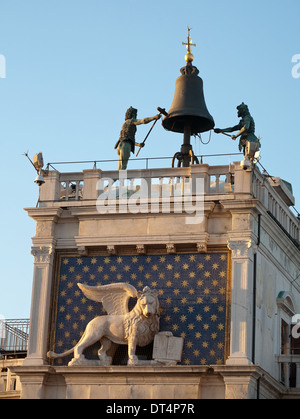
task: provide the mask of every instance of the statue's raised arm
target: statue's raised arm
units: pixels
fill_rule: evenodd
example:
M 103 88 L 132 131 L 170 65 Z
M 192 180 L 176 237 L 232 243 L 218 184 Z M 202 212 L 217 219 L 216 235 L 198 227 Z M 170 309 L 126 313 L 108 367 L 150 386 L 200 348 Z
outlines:
M 255 136 L 255 125 L 254 120 L 250 114 L 249 110 L 247 105 L 242 102 L 237 108 L 238 112 L 238 117 L 242 117 L 241 118 L 240 122 L 236 125 L 232 127 L 221 129 L 217 128 L 213 131 L 218 134 L 221 133 L 230 133 L 236 131 L 240 131 L 236 135 L 232 135 L 231 138 L 234 140 L 239 137 L 241 137 L 239 143 L 239 150 L 242 151 L 242 149 L 245 156 L 245 149 L 247 140 L 251 142 L 257 143 L 257 149 L 261 148 L 260 147 L 259 139 Z

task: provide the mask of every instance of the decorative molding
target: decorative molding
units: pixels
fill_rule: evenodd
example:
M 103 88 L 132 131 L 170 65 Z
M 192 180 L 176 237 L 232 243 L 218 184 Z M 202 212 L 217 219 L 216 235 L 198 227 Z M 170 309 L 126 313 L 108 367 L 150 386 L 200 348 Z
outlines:
M 166 249 L 168 254 L 175 254 L 176 252 L 176 247 L 174 243 L 167 243 L 166 245 Z
M 116 247 L 113 245 L 108 245 L 107 247 L 107 251 L 110 256 L 116 255 Z
M 197 243 L 197 252 L 200 253 L 206 253 L 207 251 L 207 243 L 205 242 L 200 242 L 202 243 Z
M 78 252 L 80 256 L 88 256 L 88 251 L 87 247 L 83 246 L 79 247 L 78 248 Z
M 136 250 L 138 254 L 142 254 L 140 255 L 146 254 L 146 248 L 144 244 L 137 244 L 136 246 Z

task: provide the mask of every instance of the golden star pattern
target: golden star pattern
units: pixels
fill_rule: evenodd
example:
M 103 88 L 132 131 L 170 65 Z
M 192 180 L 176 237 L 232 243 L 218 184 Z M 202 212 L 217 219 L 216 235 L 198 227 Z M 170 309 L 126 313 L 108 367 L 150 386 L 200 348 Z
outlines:
M 147 286 L 157 289 L 159 296 L 161 316 L 160 321 L 160 331 L 172 331 L 174 336 L 180 336 L 184 338 L 184 346 L 181 364 L 186 365 L 203 365 L 224 364 L 228 339 L 227 316 L 229 305 L 228 297 L 230 293 L 228 289 L 229 277 L 229 257 L 227 252 L 213 252 L 204 254 L 183 254 L 119 256 L 100 256 L 86 257 L 64 256 L 60 257 L 58 276 L 58 283 L 55 310 L 54 332 L 50 343 L 51 349 L 59 353 L 69 349 L 77 343 L 82 335 L 88 322 L 98 315 L 106 315 L 102 305 L 86 298 L 77 286 L 78 282 L 93 286 L 119 282 L 128 282 L 140 290 Z M 66 365 L 70 358 L 59 359 L 56 363 L 60 365 Z M 86 357 L 97 358 L 98 347 Z M 131 300 L 130 308 L 134 307 L 135 301 Z

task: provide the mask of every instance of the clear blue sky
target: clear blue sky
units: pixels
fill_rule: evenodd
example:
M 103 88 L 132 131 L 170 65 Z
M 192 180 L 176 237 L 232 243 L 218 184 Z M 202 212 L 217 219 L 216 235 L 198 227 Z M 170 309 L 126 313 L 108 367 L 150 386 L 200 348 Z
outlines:
M 281 177 L 293 184 L 296 206 L 300 208 L 299 162 L 300 78 L 292 78 L 292 56 L 300 53 L 299 32 L 300 0 L 254 0 L 248 3 L 237 0 L 192 0 L 184 2 L 176 0 L 0 0 L 0 55 L 6 59 L 6 78 L 0 78 L 1 199 L 0 282 L 0 313 L 7 318 L 29 317 L 33 267 L 33 258 L 30 254 L 31 238 L 35 233 L 35 224 L 22 208 L 36 206 L 39 188 L 33 183 L 35 172 L 23 153 L 28 151 L 31 157 L 39 151 L 43 152 L 45 162 L 112 159 L 117 157 L 114 148 L 124 117 L 125 110 L 131 105 L 139 110 L 139 117 L 154 116 L 157 106 L 169 108 L 173 98 L 175 81 L 184 62 L 185 49 L 180 43 L 186 40 L 188 25 L 192 28 L 191 36 L 197 47 L 193 49 L 196 64 L 203 79 L 207 106 L 219 128 L 237 124 L 236 106 L 244 100 L 256 122 L 256 134 L 262 137 L 262 163 L 271 175 Z M 140 157 L 170 156 L 179 151 L 182 140 L 181 134 L 168 133 L 157 123 Z M 205 146 L 192 141 L 196 152 L 202 154 L 237 152 L 237 144 L 224 136 L 212 134 L 211 143 Z M 138 127 L 137 141 L 144 138 L 150 126 Z M 207 163 L 220 164 L 219 160 L 211 160 Z M 79 166 L 76 170 L 93 167 Z

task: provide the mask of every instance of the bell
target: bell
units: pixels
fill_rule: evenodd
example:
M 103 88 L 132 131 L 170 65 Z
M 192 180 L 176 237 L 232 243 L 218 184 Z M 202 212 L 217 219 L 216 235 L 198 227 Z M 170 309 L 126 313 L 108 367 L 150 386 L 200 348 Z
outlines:
M 203 80 L 198 76 L 199 70 L 194 66 L 189 64 L 181 69 L 181 76 L 177 78 L 176 83 L 173 101 L 167 116 L 163 119 L 162 124 L 165 129 L 173 132 L 184 133 L 187 127 L 190 131 L 190 135 L 198 134 L 213 129 L 215 125 L 213 118 L 209 113 L 206 106 L 203 91 Z
M 45 182 L 45 181 L 41 173 L 41 171 L 39 171 L 38 175 L 35 180 L 34 183 L 35 183 L 39 186 L 43 185 Z

